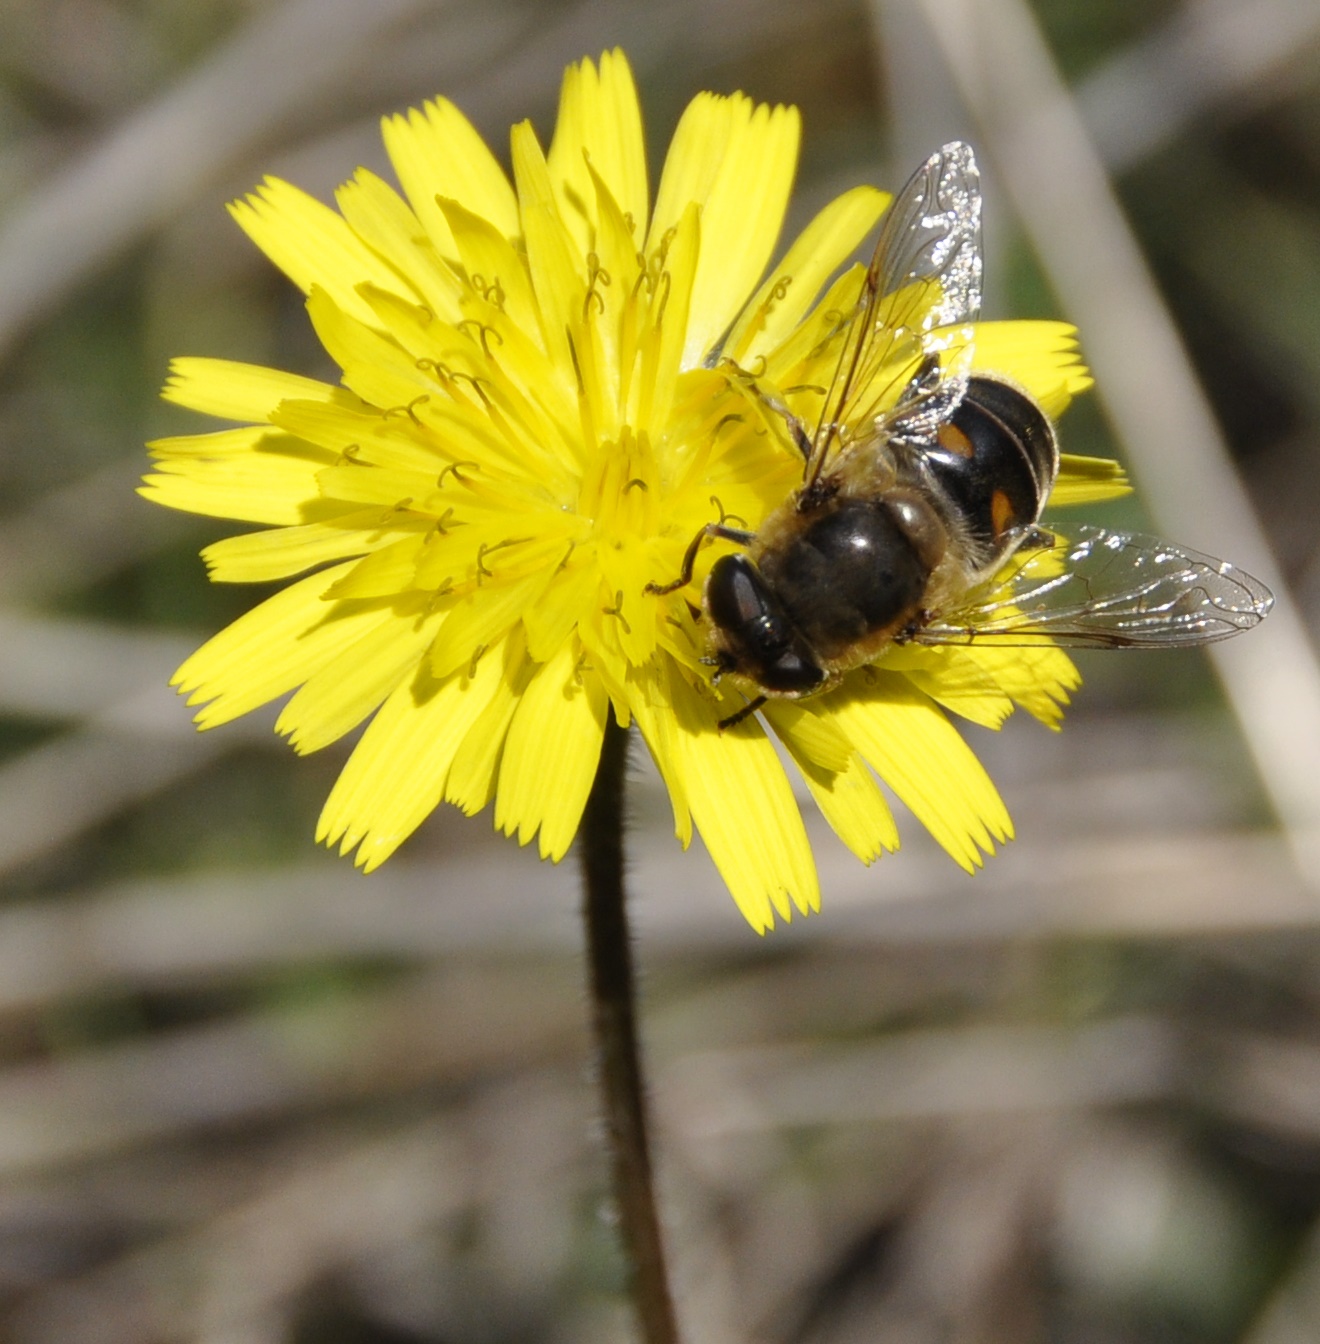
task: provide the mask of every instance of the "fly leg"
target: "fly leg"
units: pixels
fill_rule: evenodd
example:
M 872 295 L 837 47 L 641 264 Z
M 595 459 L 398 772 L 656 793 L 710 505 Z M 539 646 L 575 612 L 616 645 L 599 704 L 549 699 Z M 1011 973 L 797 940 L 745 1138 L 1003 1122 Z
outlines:
M 645 591 L 655 595 L 667 595 L 691 583 L 697 553 L 705 540 L 713 537 L 731 541 L 740 545 L 749 545 L 755 538 L 755 532 L 730 527 L 722 523 L 711 523 L 706 525 L 696 534 L 685 553 L 679 578 L 668 584 L 647 583 Z
M 717 727 L 722 731 L 731 728 L 749 717 L 762 707 L 767 701 L 767 696 L 759 695 L 733 714 L 723 719 L 718 721 Z
M 757 387 L 755 391 L 767 408 L 782 418 L 787 426 L 796 447 L 806 463 L 811 460 L 813 447 L 811 439 L 802 423 L 784 402 Z

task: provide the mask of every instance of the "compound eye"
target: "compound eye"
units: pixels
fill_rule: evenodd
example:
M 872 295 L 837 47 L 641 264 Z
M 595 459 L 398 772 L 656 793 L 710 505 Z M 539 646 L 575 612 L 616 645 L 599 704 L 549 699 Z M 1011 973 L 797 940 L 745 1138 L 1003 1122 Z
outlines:
M 718 627 L 728 630 L 743 630 L 765 620 L 774 608 L 763 578 L 746 555 L 735 554 L 720 557 L 713 566 L 707 582 L 706 597 L 711 619 Z

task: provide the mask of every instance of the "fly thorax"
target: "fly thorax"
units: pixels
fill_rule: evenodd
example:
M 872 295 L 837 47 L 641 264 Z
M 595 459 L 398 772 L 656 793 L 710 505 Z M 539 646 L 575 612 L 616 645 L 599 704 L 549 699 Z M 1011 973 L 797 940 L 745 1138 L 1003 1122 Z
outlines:
M 908 519 L 881 499 L 866 500 L 842 497 L 804 520 L 790 539 L 759 556 L 760 568 L 788 617 L 822 661 L 831 662 L 850 658 L 858 644 L 882 632 L 900 629 L 920 607 L 931 568 L 922 555 L 936 543 L 924 530 L 919 505 L 913 504 Z M 918 541 L 908 535 L 907 523 L 915 523 Z

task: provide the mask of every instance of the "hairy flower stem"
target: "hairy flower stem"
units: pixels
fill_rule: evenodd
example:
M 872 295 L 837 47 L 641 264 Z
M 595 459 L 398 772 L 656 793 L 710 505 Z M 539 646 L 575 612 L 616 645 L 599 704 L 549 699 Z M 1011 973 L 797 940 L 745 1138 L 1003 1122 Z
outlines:
M 614 1192 L 624 1245 L 631 1271 L 631 1287 L 645 1344 L 678 1344 L 679 1338 L 669 1289 L 650 1161 L 635 1009 L 636 994 L 624 893 L 624 794 L 628 733 L 610 713 L 598 767 L 578 838 L 585 886 L 584 916 L 586 924 L 596 1047 L 612 1161 Z

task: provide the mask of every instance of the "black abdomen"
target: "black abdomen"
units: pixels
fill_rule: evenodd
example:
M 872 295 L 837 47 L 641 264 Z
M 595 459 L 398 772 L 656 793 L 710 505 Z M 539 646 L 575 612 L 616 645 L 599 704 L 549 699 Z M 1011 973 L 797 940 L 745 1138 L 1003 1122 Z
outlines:
M 979 553 L 978 563 L 985 565 L 1003 553 L 1027 527 L 1036 522 L 1057 472 L 1057 449 L 1054 434 L 1046 416 L 1030 398 L 1008 385 L 991 378 L 973 377 L 954 415 L 938 432 L 936 442 L 922 452 L 931 475 L 948 496 Z

